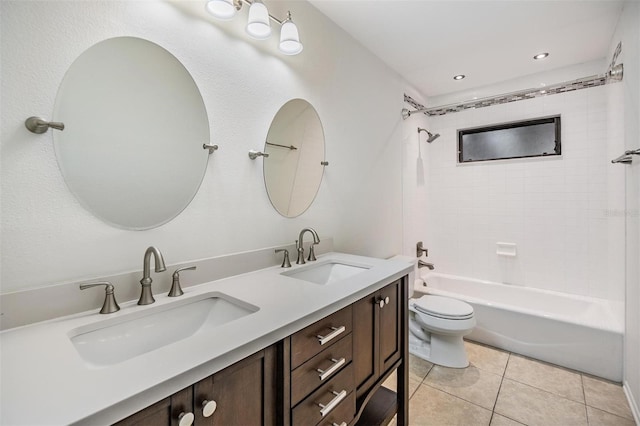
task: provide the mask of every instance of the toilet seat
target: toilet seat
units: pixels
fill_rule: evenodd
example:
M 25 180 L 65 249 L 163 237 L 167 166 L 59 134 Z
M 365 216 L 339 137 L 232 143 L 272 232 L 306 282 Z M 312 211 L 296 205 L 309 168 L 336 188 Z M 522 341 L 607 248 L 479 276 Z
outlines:
M 446 297 L 431 295 L 425 295 L 417 299 L 414 299 L 413 306 L 418 313 L 427 315 L 438 318 L 450 320 L 465 320 L 473 317 L 473 307 L 462 301 Z

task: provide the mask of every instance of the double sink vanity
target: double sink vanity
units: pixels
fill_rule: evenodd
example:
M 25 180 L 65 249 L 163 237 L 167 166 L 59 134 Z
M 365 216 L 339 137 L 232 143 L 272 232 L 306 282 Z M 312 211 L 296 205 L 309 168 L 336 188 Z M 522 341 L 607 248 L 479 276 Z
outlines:
M 165 424 L 169 425 L 210 424 L 261 424 L 338 425 L 387 423 L 397 411 L 400 425 L 407 420 L 407 276 L 413 265 L 399 260 L 386 260 L 329 252 L 316 261 L 287 268 L 276 266 L 187 287 L 181 297 L 156 296 L 156 303 L 140 306 L 134 301 L 123 303 L 119 311 L 106 315 L 91 311 L 7 330 L 0 335 L 3 353 L 2 366 L 3 389 L 0 424 Z M 399 369 L 397 394 L 379 386 L 394 370 Z
M 290 266 L 287 251 L 281 266 L 275 266 L 273 248 L 197 261 L 197 284 L 181 290 L 178 273 L 195 265 L 177 264 L 170 292 L 160 291 L 165 275 L 152 285 L 150 259 L 153 254 L 156 274 L 166 270 L 161 253 L 152 246 L 146 251 L 139 302 L 133 299 L 133 273 L 124 273 L 104 281 L 81 285 L 82 290 L 105 285 L 106 297 L 102 310 L 85 310 L 96 303 L 97 288 L 79 293 L 77 283 L 64 283 L 2 295 L 3 327 L 10 328 L 0 333 L 2 351 L 0 425 L 86 424 L 159 425 L 324 425 L 387 424 L 397 412 L 399 425 L 408 423 L 408 355 L 407 330 L 408 274 L 414 265 L 400 260 L 385 260 L 331 252 L 315 258 L 313 247 L 320 242 L 314 230 L 305 228 L 298 237 L 296 265 Z M 210 155 L 225 155 L 230 162 L 237 152 L 212 143 L 208 115 L 198 85 L 177 58 L 156 43 L 133 37 L 117 37 L 96 43 L 80 55 L 68 69 L 58 91 L 52 118 L 61 124 L 53 136 L 56 157 L 65 182 L 82 206 L 109 225 L 134 232 L 163 226 L 187 208 L 204 180 Z M 274 208 L 282 217 L 295 218 L 306 212 L 317 196 L 326 165 L 324 131 L 317 111 L 310 102 L 298 98 L 287 101 L 274 116 L 260 153 L 250 149 L 249 159 L 262 158 L 265 189 Z M 308 264 L 304 264 L 303 235 L 307 230 L 313 235 Z M 396 370 L 397 393 L 380 386 Z M 192 238 L 202 238 L 197 227 L 186 229 Z M 84 276 L 72 267 L 68 276 Z M 88 115 L 110 120 L 85 120 Z M 235 160 L 247 162 L 246 152 Z M 172 173 L 157 164 L 170 164 Z M 117 304 L 118 295 L 129 302 Z M 267 251 L 269 257 L 252 255 Z

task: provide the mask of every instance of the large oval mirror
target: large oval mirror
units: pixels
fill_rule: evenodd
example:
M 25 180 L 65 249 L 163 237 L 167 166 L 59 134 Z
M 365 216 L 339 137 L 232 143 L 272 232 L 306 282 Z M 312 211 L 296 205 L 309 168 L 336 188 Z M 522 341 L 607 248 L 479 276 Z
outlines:
M 208 151 L 202 148 L 209 140 L 209 123 L 203 100 L 194 80 L 177 58 L 156 44 L 135 37 L 118 37 L 103 41 L 89 48 L 75 60 L 65 75 L 57 94 L 53 119 L 64 123 L 65 131 L 54 132 L 54 144 L 59 165 L 68 186 L 85 208 L 106 222 L 122 228 L 140 230 L 159 226 L 174 218 L 190 203 L 202 182 L 208 161 Z
M 310 207 L 318 191 L 323 176 L 325 153 L 323 128 L 317 112 L 310 103 L 302 99 L 293 99 L 282 106 L 275 116 L 269 129 L 264 152 L 270 155 L 264 159 L 264 178 L 267 192 L 271 202 L 276 210 L 285 217 L 295 217 L 300 215 Z

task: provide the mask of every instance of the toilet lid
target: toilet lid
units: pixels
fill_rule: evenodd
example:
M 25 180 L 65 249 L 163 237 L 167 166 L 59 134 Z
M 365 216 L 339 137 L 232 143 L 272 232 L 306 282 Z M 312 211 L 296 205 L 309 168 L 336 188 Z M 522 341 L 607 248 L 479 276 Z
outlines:
M 447 319 L 467 319 L 473 317 L 473 307 L 465 302 L 451 298 L 431 295 L 426 295 L 414 300 L 414 307 L 418 312 L 440 318 Z

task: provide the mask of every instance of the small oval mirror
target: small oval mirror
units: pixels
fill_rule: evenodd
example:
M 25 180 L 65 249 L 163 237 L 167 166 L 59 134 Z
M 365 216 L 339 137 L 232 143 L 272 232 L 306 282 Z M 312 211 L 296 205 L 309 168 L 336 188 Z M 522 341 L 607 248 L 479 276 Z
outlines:
M 319 189 L 323 174 L 324 168 L 323 162 L 325 157 L 324 134 L 321 121 L 314 107 L 304 99 L 293 99 L 284 104 L 277 113 L 272 121 L 266 140 L 264 152 L 270 155 L 264 159 L 264 177 L 266 189 L 270 200 L 275 209 L 285 217 L 296 217 L 305 212 L 312 204 Z
M 97 43 L 81 54 L 73 63 L 65 75 L 57 94 L 53 117 L 66 125 L 64 131 L 54 131 L 54 145 L 58 162 L 67 185 L 85 208 L 107 223 L 126 229 L 141 230 L 159 226 L 174 218 L 190 203 L 202 182 L 208 161 L 208 151 L 202 145 L 209 142 L 208 118 L 202 97 L 192 77 L 179 60 L 163 48 L 149 41 L 133 37 L 117 37 Z

